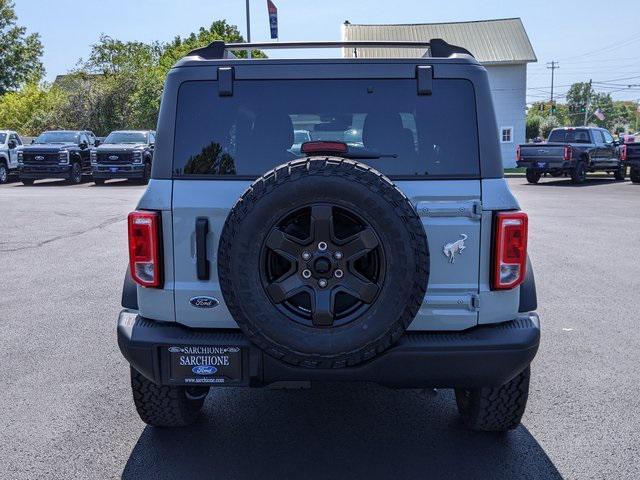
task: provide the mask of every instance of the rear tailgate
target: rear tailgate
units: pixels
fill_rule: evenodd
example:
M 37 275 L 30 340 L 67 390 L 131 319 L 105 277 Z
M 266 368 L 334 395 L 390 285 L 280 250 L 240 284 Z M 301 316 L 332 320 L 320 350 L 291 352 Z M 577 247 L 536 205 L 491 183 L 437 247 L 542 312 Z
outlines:
M 479 278 L 481 247 L 481 223 L 480 180 L 434 181 L 401 181 L 396 184 L 414 204 L 427 233 L 431 256 L 430 275 L 426 299 L 409 329 L 426 330 L 462 330 L 478 323 Z M 217 269 L 218 240 L 231 206 L 251 183 L 242 181 L 201 181 L 175 180 L 173 191 L 173 226 L 176 321 L 195 327 L 237 328 L 223 301 Z M 196 219 L 207 219 L 208 229 L 206 245 L 211 276 L 205 280 L 198 279 L 196 251 Z M 194 308 L 190 300 L 200 296 L 214 297 L 221 303 L 215 308 Z M 455 254 L 453 261 L 444 253 L 444 246 L 463 239 L 464 251 Z
M 550 165 L 559 166 L 563 163 L 565 144 L 559 143 L 542 143 L 538 144 L 526 144 L 520 145 L 520 159 L 518 162 L 518 166 L 544 167 Z

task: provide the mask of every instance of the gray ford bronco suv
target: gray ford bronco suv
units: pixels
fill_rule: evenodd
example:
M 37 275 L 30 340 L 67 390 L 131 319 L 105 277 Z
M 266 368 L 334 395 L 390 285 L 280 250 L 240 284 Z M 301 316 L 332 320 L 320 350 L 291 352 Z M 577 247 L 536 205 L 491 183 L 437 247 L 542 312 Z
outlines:
M 150 183 L 128 222 L 130 265 L 125 280 L 117 331 L 119 347 L 131 366 L 132 396 L 141 419 L 153 426 L 185 426 L 195 420 L 210 389 L 319 381 L 369 381 L 396 388 L 454 388 L 461 417 L 472 430 L 505 431 L 517 427 L 524 413 L 529 387 L 530 365 L 538 349 L 540 333 L 533 273 L 527 257 L 527 219 L 504 179 L 494 111 L 486 70 L 465 50 L 436 39 L 428 42 L 371 42 L 247 44 L 214 43 L 190 53 L 170 70 L 163 93 Z M 246 49 L 334 47 L 361 50 L 366 47 L 420 48 L 428 54 L 415 58 L 267 59 L 237 60 L 231 52 Z M 294 149 L 294 131 L 309 131 L 308 140 Z

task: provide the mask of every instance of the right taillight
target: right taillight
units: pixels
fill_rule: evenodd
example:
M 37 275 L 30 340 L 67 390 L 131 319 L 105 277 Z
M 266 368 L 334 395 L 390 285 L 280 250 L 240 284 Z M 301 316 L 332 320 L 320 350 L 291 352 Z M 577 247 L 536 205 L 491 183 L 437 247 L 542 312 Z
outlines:
M 521 148 L 522 147 L 518 146 L 516 148 L 516 161 L 520 161 L 521 159 Z
M 528 225 L 528 217 L 526 213 L 520 212 L 498 212 L 494 218 L 494 239 L 492 285 L 492 289 L 497 290 L 514 288 L 523 282 L 526 272 Z
M 563 157 L 564 161 L 568 161 L 571 160 L 572 156 L 572 150 L 570 146 L 565 146 L 564 148 Z
M 134 211 L 129 214 L 128 219 L 128 234 L 130 265 L 130 269 L 133 280 L 140 285 L 144 287 L 159 287 L 161 283 L 160 249 L 159 226 L 159 213 L 150 211 Z
M 627 159 L 627 147 L 626 145 L 622 145 L 620 148 L 620 160 L 622 161 L 626 161 Z

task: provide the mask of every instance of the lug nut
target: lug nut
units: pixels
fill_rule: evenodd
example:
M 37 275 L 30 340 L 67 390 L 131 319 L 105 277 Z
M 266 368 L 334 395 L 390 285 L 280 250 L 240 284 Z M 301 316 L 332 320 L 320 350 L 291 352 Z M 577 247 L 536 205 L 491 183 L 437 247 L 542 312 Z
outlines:
M 319 242 L 318 245 L 318 249 L 321 251 L 325 251 L 328 247 L 326 242 Z
M 322 288 L 326 287 L 327 285 L 327 280 L 323 279 L 320 279 L 318 282 L 319 286 Z
M 302 258 L 305 260 L 309 260 L 311 258 L 311 254 L 307 251 L 304 251 L 302 254 Z
M 335 270 L 334 274 L 336 278 L 342 278 L 344 274 L 342 270 L 340 269 L 336 269 L 338 270 Z
M 311 271 L 307 269 L 306 269 L 302 271 L 302 275 L 305 279 L 309 279 L 311 276 Z
M 342 252 L 338 251 L 337 250 L 334 254 L 335 259 L 339 260 L 342 259 L 343 255 Z

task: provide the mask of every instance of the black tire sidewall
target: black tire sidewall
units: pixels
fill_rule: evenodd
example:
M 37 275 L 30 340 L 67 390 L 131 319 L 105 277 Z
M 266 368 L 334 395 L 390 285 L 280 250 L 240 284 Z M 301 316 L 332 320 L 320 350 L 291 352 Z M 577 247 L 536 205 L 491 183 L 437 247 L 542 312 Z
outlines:
M 82 183 L 82 170 L 80 164 L 76 162 L 74 162 L 69 173 L 69 178 L 68 180 L 70 184 L 78 184 Z M 79 174 L 76 178 L 76 173 L 80 173 Z
M 238 222 L 227 252 L 222 253 L 228 261 L 228 279 L 221 275 L 224 299 L 243 330 L 259 334 L 258 345 L 277 357 L 297 363 L 301 357 L 322 360 L 332 356 L 340 357 L 374 344 L 394 329 L 390 336 L 397 339 L 411 321 L 423 299 L 428 277 L 428 255 L 423 269 L 417 264 L 421 257 L 413 252 L 411 234 L 403 219 L 383 196 L 364 185 L 344 177 L 314 175 L 291 180 L 262 196 L 252 208 L 251 213 Z M 274 225 L 293 210 L 314 203 L 328 203 L 354 210 L 374 229 L 384 249 L 386 268 L 383 286 L 375 302 L 358 318 L 345 325 L 329 328 L 315 328 L 292 321 L 272 304 L 261 283 L 260 262 L 263 241 Z M 415 299 L 416 283 L 420 283 L 421 297 Z M 416 272 L 426 272 L 424 278 L 418 278 Z M 408 319 L 408 305 L 413 312 Z M 297 358 L 287 359 L 287 354 L 292 354 Z
M 5 162 L 0 162 L 0 184 L 4 184 L 8 182 L 8 180 L 9 172 L 7 166 L 3 163 Z

